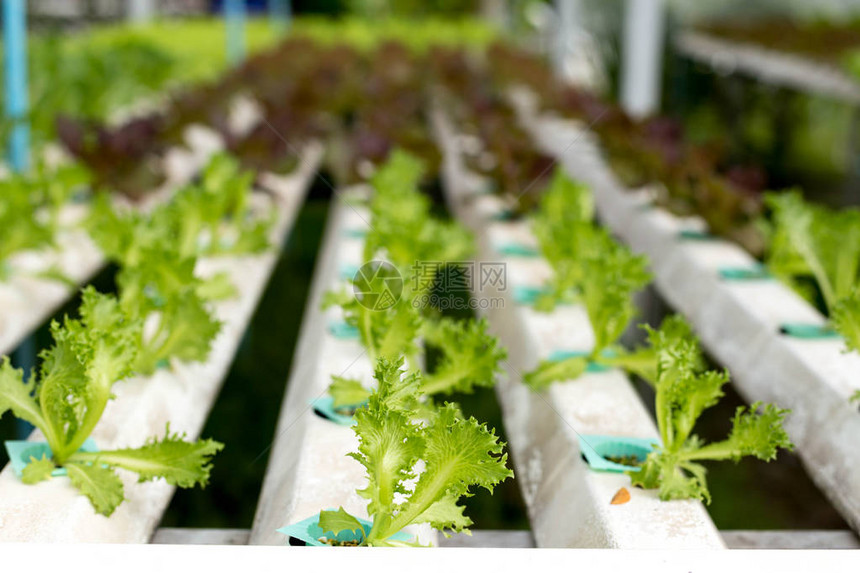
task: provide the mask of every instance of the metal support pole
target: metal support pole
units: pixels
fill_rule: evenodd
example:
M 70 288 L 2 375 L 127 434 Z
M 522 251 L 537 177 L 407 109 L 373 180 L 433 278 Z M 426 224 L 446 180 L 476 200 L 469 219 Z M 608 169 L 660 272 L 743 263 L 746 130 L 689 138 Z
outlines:
M 155 15 L 156 9 L 156 0 L 130 0 L 127 14 L 128 20 L 138 25 L 146 24 L 152 21 Z
M 482 18 L 500 30 L 509 30 L 511 27 L 511 19 L 509 11 L 508 1 L 504 0 L 481 0 L 480 5 L 480 10 Z
M 30 135 L 28 118 L 27 47 L 26 18 L 27 4 L 26 0 L 3 0 L 4 75 L 5 83 L 5 110 L 6 118 L 12 128 L 9 140 L 8 158 L 12 169 L 19 172 L 26 171 L 29 167 L 29 157 Z
M 665 28 L 665 7 L 662 0 L 626 0 L 622 50 L 620 98 L 625 111 L 635 117 L 643 117 L 658 112 L 660 105 L 661 78 Z
M 581 39 L 582 33 L 581 29 L 583 17 L 583 12 L 580 0 L 556 0 L 556 8 L 558 15 L 557 28 L 553 50 L 556 72 L 563 77 L 567 75 L 566 63 Z
M 273 28 L 279 35 L 285 33 L 289 28 L 292 16 L 291 0 L 269 0 L 269 10 L 271 23 Z
M 224 14 L 226 22 L 227 44 L 227 59 L 230 64 L 236 64 L 240 63 L 244 60 L 246 51 L 245 34 L 246 7 L 244 0 L 224 0 Z
M 26 20 L 27 0 L 3 0 L 3 26 L 5 109 L 6 119 L 12 127 L 8 143 L 8 157 L 11 168 L 16 172 L 26 172 L 29 168 L 29 159 L 30 135 L 28 118 L 29 108 L 27 57 L 27 24 Z M 35 364 L 35 342 L 32 335 L 23 341 L 13 355 L 16 366 L 24 369 L 26 378 Z M 32 430 L 32 425 L 19 420 L 16 425 L 16 434 L 20 437 L 26 437 Z

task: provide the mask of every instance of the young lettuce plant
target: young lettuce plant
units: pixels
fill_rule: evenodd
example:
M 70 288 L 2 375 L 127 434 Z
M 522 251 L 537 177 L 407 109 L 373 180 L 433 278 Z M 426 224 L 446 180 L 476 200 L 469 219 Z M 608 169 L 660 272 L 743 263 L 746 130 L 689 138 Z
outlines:
M 123 265 L 118 277 L 120 301 L 124 311 L 141 319 L 148 327 L 141 332 L 135 372 L 150 374 L 174 357 L 184 361 L 202 361 L 208 357 L 212 341 L 220 329 L 220 324 L 212 315 L 207 302 L 231 297 L 236 293 L 228 277 L 223 272 L 203 281 L 193 273 L 199 256 L 256 252 L 268 246 L 269 220 L 254 220 L 247 206 L 250 190 L 250 175 L 240 173 L 234 161 L 226 156 L 218 156 L 208 165 L 201 184 L 181 190 L 170 204 L 160 206 L 148 214 L 135 211 L 119 214 L 105 197 L 99 198 L 94 205 L 90 223 L 91 232 L 107 256 Z
M 846 347 L 845 352 L 860 352 L 860 289 L 855 289 L 851 295 L 839 301 L 834 308 L 831 319 L 834 328 L 845 340 Z M 853 402 L 860 402 L 860 389 L 849 398 Z
M 375 192 L 370 201 L 371 225 L 365 241 L 364 258 L 368 262 L 382 256 L 400 270 L 404 277 L 409 276 L 417 263 L 430 263 L 439 266 L 464 259 L 474 252 L 474 238 L 459 224 L 438 219 L 433 216 L 429 199 L 419 191 L 418 185 L 424 169 L 419 159 L 397 149 L 374 176 L 371 182 Z M 414 290 L 423 291 L 433 285 L 425 284 Z
M 72 164 L 51 169 L 40 163 L 32 174 L 9 174 L 0 181 L 0 280 L 7 278 L 9 270 L 7 264 L 9 257 L 21 251 L 47 248 L 55 245 L 56 234 L 60 227 L 59 218 L 60 209 L 68 202 L 74 192 L 81 188 L 87 181 L 87 173 L 81 168 Z M 39 274 L 44 278 L 61 278 L 56 271 Z
M 617 346 L 613 348 L 614 352 L 607 356 L 600 356 L 599 362 L 606 365 L 621 368 L 629 373 L 637 375 L 653 387 L 657 385 L 657 368 L 659 360 L 659 351 L 669 340 L 688 340 L 693 341 L 695 350 L 691 350 L 689 358 L 694 365 L 695 372 L 703 372 L 706 368 L 705 359 L 697 338 L 690 325 L 682 315 L 672 315 L 665 318 L 658 329 L 652 329 L 645 325 L 639 326 L 647 330 L 648 344 L 636 348 L 630 351 Z
M 113 207 L 109 194 L 99 193 L 93 198 L 89 216 L 85 224 L 89 234 L 107 258 L 123 266 L 133 266 L 141 263 L 145 257 L 145 251 L 153 246 L 165 241 L 165 231 L 153 224 L 151 216 L 137 209 L 121 210 Z
M 455 392 L 471 393 L 478 387 L 492 387 L 501 368 L 501 361 L 505 359 L 507 354 L 503 348 L 499 347 L 498 340 L 488 332 L 488 323 L 484 320 L 454 320 L 446 317 L 436 321 L 427 320 L 421 324 L 420 333 L 426 345 L 439 354 L 433 371 L 422 373 L 420 393 L 433 397 L 440 394 L 448 395 Z M 369 398 L 371 391 L 358 380 L 333 375 L 333 382 L 329 388 L 329 393 L 333 399 L 333 407 L 337 409 L 363 403 Z
M 341 307 L 347 324 L 357 329 L 361 343 L 373 362 L 379 358 L 395 359 L 400 356 L 406 356 L 414 365 L 418 352 L 416 339 L 421 323 L 420 314 L 407 296 L 403 296 L 390 306 L 383 308 L 374 308 L 367 304 L 362 304 L 352 292 L 344 291 L 327 293 L 323 304 L 324 308 L 336 305 Z
M 120 213 L 112 206 L 108 197 L 100 196 L 95 202 L 88 224 L 89 232 L 107 256 L 123 265 L 133 265 L 140 262 L 145 251 L 156 246 L 175 249 L 182 259 L 209 256 L 255 254 L 270 247 L 269 234 L 275 213 L 262 217 L 254 213 L 249 204 L 252 191 L 252 174 L 240 171 L 234 158 L 223 154 L 213 157 L 205 169 L 200 183 L 190 185 L 178 191 L 170 202 L 158 206 L 149 213 L 143 213 L 136 210 Z
M 438 357 L 432 370 L 422 375 L 421 393 L 431 396 L 441 394 L 448 395 L 454 393 L 470 393 L 479 387 L 492 387 L 495 383 L 496 377 L 502 370 L 501 363 L 507 356 L 506 350 L 500 346 L 497 338 L 489 333 L 489 325 L 485 319 L 454 320 L 446 317 L 436 321 L 424 321 L 421 330 L 425 344 L 433 351 L 438 352 Z
M 813 278 L 819 289 L 828 313 L 832 313 L 839 301 L 851 295 L 858 283 L 858 273 L 860 269 L 860 209 L 841 209 L 837 211 L 805 202 L 798 191 L 766 195 L 766 203 L 772 213 L 771 241 L 766 258 L 767 266 L 773 273 L 814 303 L 814 295 L 798 281 L 804 278 Z
M 398 300 L 379 308 L 347 292 L 327 295 L 326 306 L 338 304 L 344 312 L 346 322 L 358 330 L 360 339 L 372 360 L 382 357 L 390 359 L 406 356 L 410 364 L 417 365 L 418 337 L 433 338 L 427 342 L 443 350 L 444 358 L 438 369 L 426 379 L 433 392 L 449 392 L 478 385 L 492 384 L 493 376 L 484 377 L 486 369 L 494 370 L 499 362 L 494 339 L 486 334 L 486 324 L 468 326 L 449 321 L 426 318 L 418 311 L 420 299 L 432 286 L 432 280 L 417 285 L 406 279 Z M 432 263 L 434 268 L 461 259 L 473 250 L 472 236 L 454 223 L 443 222 L 432 217 L 429 200 L 417 188 L 423 169 L 421 162 L 407 153 L 395 149 L 388 161 L 377 171 L 372 180 L 375 191 L 370 203 L 372 225 L 365 242 L 365 261 L 383 255 L 404 278 L 417 263 Z M 336 408 L 354 405 L 365 401 L 370 392 L 359 381 L 335 376 L 330 391 Z M 369 277 L 361 275 L 355 279 L 355 291 L 379 296 L 387 292 L 387 273 L 375 272 Z M 451 337 L 464 337 L 460 347 L 450 341 Z
M 101 197 L 95 202 L 91 216 L 91 233 L 107 256 L 122 266 L 117 276 L 120 304 L 124 312 L 139 319 L 146 327 L 139 332 L 139 349 L 134 368 L 136 373 L 148 375 L 174 357 L 184 361 L 201 361 L 207 358 L 212 341 L 222 326 L 212 315 L 207 302 L 232 297 L 236 292 L 227 275 L 219 274 L 205 280 L 194 275 L 197 255 L 185 256 L 180 252 L 178 243 L 150 216 L 134 211 L 122 215 L 115 213 L 106 197 Z
M 205 361 L 209 355 L 211 344 L 221 327 L 220 321 L 213 317 L 206 303 L 211 297 L 220 297 L 232 294 L 232 285 L 226 284 L 226 292 L 216 292 L 217 282 L 202 280 L 193 274 L 196 260 L 192 258 L 181 259 L 175 250 L 153 248 L 145 251 L 145 255 L 137 265 L 124 267 L 117 276 L 120 306 L 130 316 L 139 317 L 146 327 L 139 331 L 138 351 L 134 366 L 135 373 L 149 375 L 172 358 L 184 361 Z
M 137 351 L 138 333 L 142 326 L 138 320 L 129 319 L 116 299 L 88 288 L 84 290 L 79 319 L 66 318 L 62 325 L 55 322 L 50 326 L 55 345 L 41 353 L 41 368 L 25 383 L 22 370 L 13 368 L 7 357 L 0 366 L 0 416 L 10 409 L 16 417 L 32 424 L 41 431 L 50 448 L 51 457 L 32 458 L 23 471 L 22 482 L 32 484 L 49 479 L 54 468 L 65 467 L 72 484 L 88 498 L 98 513 L 109 516 L 124 499 L 123 483 L 113 469 L 120 468 L 137 473 L 141 481 L 163 478 L 170 484 L 185 488 L 207 483 L 211 467 L 208 460 L 224 446 L 212 440 L 185 441 L 183 436 L 167 432 L 163 439 L 152 438 L 141 447 L 84 453 L 80 448 L 95 428 L 112 396 L 112 385 L 131 374 Z
M 374 190 L 374 197 L 378 197 L 382 200 L 376 205 L 376 209 L 384 209 L 386 202 L 413 195 L 418 188 L 421 180 L 425 173 L 425 166 L 419 158 L 401 149 L 393 149 L 389 155 L 388 159 L 373 175 L 370 182 Z
M 792 449 L 792 445 L 782 426 L 785 415 L 789 412 L 770 405 L 754 404 L 748 408 L 742 406 L 737 409 L 729 436 L 723 441 L 707 444 L 691 432 L 703 411 L 715 405 L 723 395 L 722 388 L 729 378 L 727 372 L 701 371 L 701 352 L 695 340 L 673 336 L 652 337 L 652 343 L 656 343 L 658 358 L 655 391 L 655 411 L 662 444 L 648 455 L 640 471 L 630 473 L 633 485 L 648 489 L 659 488 L 660 498 L 664 500 L 692 498 L 710 502 L 711 497 L 706 484 L 706 470 L 700 461 L 737 460 L 745 456 L 752 456 L 765 461 L 775 459 L 779 448 Z
M 593 197 L 587 187 L 568 178 L 561 169 L 557 169 L 541 200 L 540 206 L 533 219 L 532 227 L 542 253 L 553 269 L 553 276 L 548 285 L 548 291 L 541 294 L 535 305 L 536 309 L 549 312 L 558 304 L 575 300 L 584 277 L 583 260 L 588 253 L 598 231 L 593 224 L 594 212 Z
M 16 186 L 8 184 L 4 185 L 0 184 L 0 192 L 4 193 L 0 202 L 0 279 L 6 280 L 9 276 L 8 259 L 13 255 L 21 251 L 31 249 L 39 249 L 50 245 L 54 238 L 53 233 L 49 225 L 41 222 L 36 212 L 36 208 L 27 197 L 13 192 Z
M 455 404 L 448 403 L 430 411 L 429 419 L 419 420 L 415 414 L 420 397 L 421 379 L 417 373 L 404 373 L 402 360 L 392 362 L 382 359 L 377 364 L 375 375 L 379 386 L 370 397 L 368 406 L 357 410 L 354 429 L 359 441 L 358 451 L 350 454 L 367 469 L 368 485 L 357 492 L 367 500 L 373 527 L 365 533 L 360 521 L 343 509 L 321 512 L 319 523 L 324 532 L 337 534 L 345 530 L 363 532 L 360 545 L 369 546 L 417 545 L 417 542 L 402 542 L 391 539 L 396 533 L 413 524 L 430 523 L 434 528 L 457 532 L 466 531 L 471 522 L 458 502 L 460 497 L 470 495 L 472 487 L 483 487 L 492 493 L 493 487 L 514 474 L 506 467 L 507 455 L 494 432 L 473 418 L 463 418 Z
M 831 321 L 835 329 L 845 338 L 846 351 L 860 352 L 860 288 L 857 288 L 848 296 L 842 299 L 834 306 L 831 316 Z
M 172 201 L 153 214 L 154 218 L 164 218 L 162 224 L 178 242 L 180 253 L 184 256 L 203 256 L 252 254 L 262 252 L 270 247 L 269 234 L 277 212 L 272 209 L 265 218 L 255 214 L 249 202 L 252 194 L 253 173 L 241 171 L 238 161 L 226 154 L 218 154 L 212 158 L 204 171 L 199 185 L 192 185 L 180 191 Z
M 535 390 L 542 390 L 554 382 L 575 379 L 585 372 L 589 362 L 602 363 L 610 359 L 605 351 L 622 352 L 613 346 L 623 333 L 637 312 L 632 296 L 650 281 L 646 257 L 636 255 L 615 241 L 606 232 L 595 234 L 590 248 L 591 252 L 582 263 L 582 279 L 579 287 L 581 292 L 580 297 L 586 309 L 595 337 L 594 346 L 586 356 L 574 356 L 558 361 L 544 360 L 532 371 L 525 375 L 524 382 Z

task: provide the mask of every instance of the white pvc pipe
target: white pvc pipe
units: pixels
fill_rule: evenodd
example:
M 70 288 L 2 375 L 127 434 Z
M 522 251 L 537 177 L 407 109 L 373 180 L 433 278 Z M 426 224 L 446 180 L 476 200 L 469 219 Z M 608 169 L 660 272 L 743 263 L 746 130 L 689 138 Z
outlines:
M 557 29 L 555 36 L 554 56 L 556 69 L 559 74 L 564 74 L 564 63 L 571 54 L 581 34 L 583 12 L 580 0 L 556 0 L 556 9 L 558 14 Z
M 199 436 L 244 333 L 262 296 L 278 258 L 277 249 L 273 248 L 259 255 L 200 259 L 195 270 L 199 276 L 210 277 L 219 272 L 226 272 L 238 291 L 237 298 L 213 303 L 214 315 L 224 325 L 214 341 L 207 362 L 178 363 L 171 369 L 162 369 L 149 377 L 134 377 L 117 383 L 114 388 L 116 397 L 108 405 L 92 436 L 102 449 L 108 449 L 140 445 L 148 437 L 162 434 L 169 420 L 174 431 L 187 433 L 190 440 Z M 109 519 L 95 513 L 89 501 L 72 488 L 67 477 L 60 477 L 35 485 L 24 485 L 8 464 L 0 473 L 0 542 L 87 543 L 147 543 L 158 525 L 175 489 L 162 480 L 139 484 L 129 473 L 123 473 L 126 500 Z M 302 151 L 298 167 L 291 177 L 282 178 L 263 173 L 273 195 L 270 206 L 278 215 L 270 237 L 272 246 L 282 244 L 294 221 L 322 154 L 321 146 L 310 145 Z
M 510 25 L 510 16 L 506 0 L 482 0 L 480 5 L 482 17 L 498 29 L 503 30 L 509 29 Z
M 732 384 L 748 402 L 769 402 L 791 410 L 784 426 L 811 478 L 856 532 L 860 530 L 860 454 L 857 444 L 860 416 L 848 398 L 860 389 L 860 354 L 843 352 L 845 342 L 839 339 L 810 340 L 794 339 L 780 334 L 779 325 L 794 322 L 822 325 L 826 320 L 817 310 L 787 286 L 776 280 L 737 282 L 721 280 L 718 270 L 725 267 L 751 268 L 757 261 L 738 245 L 722 240 L 679 242 L 679 231 L 706 228 L 705 222 L 697 217 L 680 218 L 661 208 L 641 209 L 646 195 L 626 190 L 618 183 L 596 148 L 589 152 L 580 128 L 554 120 L 525 115 L 522 119 L 543 151 L 558 158 L 570 176 L 592 187 L 600 220 L 636 251 L 648 255 L 654 275 L 654 284 L 669 304 L 687 317 L 709 353 L 732 373 Z M 572 139 L 580 143 L 577 148 L 570 148 Z
M 665 9 L 662 0 L 627 0 L 623 33 L 621 69 L 621 103 L 626 112 L 635 117 L 649 116 L 659 110 L 660 102 L 662 63 L 665 28 Z
M 529 371 L 563 344 L 586 348 L 593 343 L 593 331 L 582 305 L 563 306 L 550 313 L 540 313 L 514 302 L 511 288 L 514 284 L 537 286 L 552 274 L 546 260 L 504 256 L 492 246 L 511 240 L 534 246 L 536 240 L 527 222 L 491 222 L 504 204 L 494 195 L 475 196 L 478 183 L 467 170 L 456 148 L 454 125 L 437 109 L 432 116 L 436 137 L 443 154 L 443 180 L 446 200 L 455 216 L 475 232 L 480 261 L 504 262 L 505 285 L 485 285 L 477 295 L 484 300 L 504 299 L 502 304 L 481 306 L 493 332 L 510 353 L 505 363 L 508 374 L 499 379 L 496 388 L 508 433 L 510 451 L 538 547 L 594 547 L 632 549 L 717 549 L 725 547 L 702 503 L 692 500 L 660 501 L 656 491 L 632 488 L 626 475 L 591 471 L 581 459 L 578 433 L 654 438 L 658 432 L 628 378 L 620 371 L 585 374 L 579 380 L 556 384 L 539 395 L 521 383 L 521 373 Z M 627 487 L 632 497 L 620 512 L 609 502 L 620 487 Z
M 154 18 L 156 10 L 156 0 L 130 0 L 128 10 L 128 20 L 138 24 L 148 23 Z

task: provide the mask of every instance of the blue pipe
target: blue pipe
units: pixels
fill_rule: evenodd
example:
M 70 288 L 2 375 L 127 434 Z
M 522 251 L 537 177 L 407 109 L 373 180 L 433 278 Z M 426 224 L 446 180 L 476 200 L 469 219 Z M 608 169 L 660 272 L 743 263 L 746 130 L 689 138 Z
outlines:
M 5 92 L 5 111 L 7 120 L 13 125 L 9 141 L 9 161 L 13 170 L 19 172 L 26 171 L 29 167 L 29 155 L 30 137 L 29 124 L 27 120 L 28 110 L 27 57 L 26 11 L 27 5 L 26 0 L 2 0 L 3 8 L 4 70 Z
M 241 63 L 244 59 L 246 50 L 245 33 L 246 8 L 244 0 L 225 0 L 224 5 L 224 15 L 226 19 L 227 43 L 227 58 L 229 63 L 233 65 Z
M 12 127 L 8 143 L 8 158 L 11 168 L 17 172 L 23 172 L 29 169 L 30 134 L 28 117 L 28 87 L 26 14 L 27 4 L 26 0 L 2 0 L 4 60 L 5 116 Z M 35 361 L 35 341 L 32 335 L 23 341 L 14 354 L 16 365 L 24 369 L 25 377 L 29 376 Z M 23 438 L 29 435 L 33 428 L 29 423 L 17 419 L 16 428 L 16 437 Z

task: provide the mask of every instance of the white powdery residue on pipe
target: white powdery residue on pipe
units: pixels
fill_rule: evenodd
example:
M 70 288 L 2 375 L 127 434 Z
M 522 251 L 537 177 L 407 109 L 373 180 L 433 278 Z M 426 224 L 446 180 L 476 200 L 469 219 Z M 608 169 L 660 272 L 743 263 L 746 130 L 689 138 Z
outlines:
M 531 234 L 526 223 L 492 222 L 486 214 L 491 199 L 475 199 L 475 186 L 470 184 L 457 153 L 452 151 L 453 129 L 438 109 L 432 118 L 443 153 L 446 198 L 456 216 L 475 231 L 480 245 L 480 260 L 505 261 L 508 281 L 504 289 L 480 292 L 481 297 L 503 297 L 505 304 L 486 313 L 492 329 L 508 350 L 507 376 L 500 379 L 496 388 L 503 413 L 517 479 L 524 494 L 535 539 L 539 547 L 596 547 L 633 549 L 656 548 L 725 548 L 718 532 L 701 502 L 689 500 L 664 502 L 658 499 L 657 492 L 632 488 L 626 475 L 592 471 L 580 456 L 579 433 L 657 438 L 656 428 L 628 379 L 621 372 L 589 373 L 575 381 L 555 384 L 543 393 L 533 392 L 521 382 L 523 375 L 556 350 L 587 349 L 593 344 L 593 332 L 582 306 L 561 306 L 552 313 L 540 313 L 516 303 L 511 295 L 513 285 L 539 286 L 551 271 L 545 261 L 501 256 L 494 247 L 507 236 L 520 238 Z M 620 506 L 609 503 L 621 486 L 631 492 L 631 501 Z
M 172 431 L 187 432 L 189 440 L 197 438 L 231 364 L 234 353 L 261 297 L 277 259 L 277 247 L 291 227 L 321 156 L 321 147 L 312 144 L 305 152 L 299 172 L 290 178 L 274 178 L 279 183 L 274 190 L 278 219 L 272 231 L 273 249 L 259 255 L 200 260 L 196 270 L 202 276 L 225 270 L 239 293 L 237 298 L 213 303 L 215 316 L 223 322 L 222 330 L 213 342 L 209 358 L 205 363 L 176 364 L 169 370 L 162 370 L 147 378 L 134 378 L 117 383 L 113 388 L 116 398 L 110 402 L 92 436 L 101 449 L 141 446 L 148 437 L 163 435 L 168 421 Z M 0 541 L 103 542 L 148 543 L 175 490 L 162 480 L 139 484 L 133 474 L 119 470 L 124 484 L 126 499 L 109 519 L 95 513 L 89 501 L 70 485 L 68 478 L 54 478 L 36 485 L 23 485 L 8 465 L 0 474 L 0 515 L 5 516 L 0 532 Z

